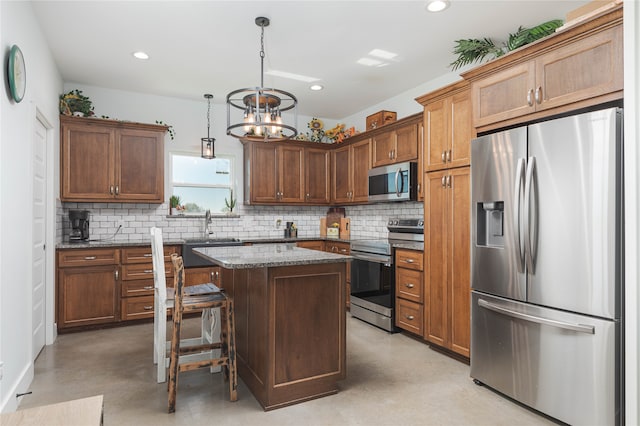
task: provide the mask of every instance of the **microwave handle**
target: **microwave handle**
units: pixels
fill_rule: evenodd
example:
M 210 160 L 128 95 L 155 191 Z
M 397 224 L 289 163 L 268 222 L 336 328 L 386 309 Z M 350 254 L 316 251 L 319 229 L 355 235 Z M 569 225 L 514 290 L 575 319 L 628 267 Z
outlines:
M 399 185 L 399 179 L 401 175 L 401 168 L 398 168 L 395 175 L 395 185 L 397 198 L 401 196 L 402 189 Z

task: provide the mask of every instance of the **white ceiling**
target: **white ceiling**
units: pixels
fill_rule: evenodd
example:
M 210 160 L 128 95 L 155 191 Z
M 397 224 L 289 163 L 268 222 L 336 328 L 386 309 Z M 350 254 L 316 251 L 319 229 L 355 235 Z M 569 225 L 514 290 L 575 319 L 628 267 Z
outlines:
M 455 58 L 452 52 L 456 39 L 489 37 L 501 42 L 520 26 L 534 26 L 550 19 L 565 18 L 566 12 L 582 5 L 587 1 L 512 0 L 508 1 L 452 0 L 450 8 L 440 13 L 430 13 L 425 10 L 426 1 L 247 1 L 34 1 L 33 6 L 65 82 L 189 99 L 202 100 L 204 93 L 213 93 L 215 103 L 224 103 L 227 93 L 237 88 L 258 86 L 260 82 L 260 28 L 253 22 L 256 16 L 271 18 L 271 25 L 265 29 L 265 71 L 277 70 L 318 78 L 325 89 L 319 92 L 309 91 L 310 84 L 285 78 L 265 75 L 265 85 L 292 92 L 299 98 L 299 114 L 335 119 L 341 119 L 449 72 L 448 66 Z M 397 58 L 384 67 L 364 66 L 356 63 L 375 48 L 398 54 Z M 147 62 L 134 59 L 131 53 L 142 49 L 152 57 Z

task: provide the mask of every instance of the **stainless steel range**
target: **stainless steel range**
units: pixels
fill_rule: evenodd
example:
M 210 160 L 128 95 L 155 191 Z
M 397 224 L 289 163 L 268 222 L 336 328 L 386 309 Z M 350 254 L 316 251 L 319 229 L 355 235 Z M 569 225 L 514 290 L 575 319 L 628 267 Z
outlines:
M 396 332 L 394 311 L 395 291 L 394 247 L 398 244 L 405 243 L 409 241 L 424 242 L 424 227 L 422 219 L 399 219 L 393 218 L 388 221 L 387 228 L 389 232 L 388 239 L 364 240 L 353 241 L 350 246 L 353 259 L 351 266 L 351 278 L 350 311 L 353 316 L 390 332 Z

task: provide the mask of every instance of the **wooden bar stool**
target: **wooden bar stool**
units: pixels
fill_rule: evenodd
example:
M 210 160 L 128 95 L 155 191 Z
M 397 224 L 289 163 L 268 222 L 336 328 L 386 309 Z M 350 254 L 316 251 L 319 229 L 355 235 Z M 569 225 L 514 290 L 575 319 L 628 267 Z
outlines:
M 184 267 L 182 257 L 172 253 L 171 257 L 174 269 L 174 282 L 175 296 L 173 318 L 173 329 L 170 354 L 168 412 L 173 413 L 175 409 L 178 380 L 178 373 L 206 367 L 222 366 L 224 380 L 229 382 L 230 400 L 237 401 L 237 380 L 233 300 L 222 292 L 184 297 Z M 183 313 L 204 310 L 202 309 L 220 308 L 221 314 L 221 328 L 220 343 L 204 343 L 200 345 L 181 347 L 180 333 Z M 204 360 L 192 361 L 180 356 L 195 353 L 211 353 L 212 357 Z M 220 357 L 213 357 L 215 353 L 212 349 L 220 349 Z

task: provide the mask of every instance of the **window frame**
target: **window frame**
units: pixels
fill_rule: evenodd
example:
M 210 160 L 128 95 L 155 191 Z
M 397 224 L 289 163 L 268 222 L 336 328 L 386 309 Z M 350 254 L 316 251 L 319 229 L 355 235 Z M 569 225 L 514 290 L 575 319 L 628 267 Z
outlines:
M 229 172 L 229 185 L 213 184 L 202 184 L 194 183 L 178 184 L 173 180 L 174 164 L 174 156 L 191 157 L 195 157 L 200 158 L 200 154 L 195 152 L 185 151 L 171 151 L 170 156 L 169 197 L 173 196 L 175 187 L 198 188 L 212 188 L 229 189 L 232 195 L 235 191 L 234 183 L 236 156 L 232 154 L 224 154 L 216 153 L 216 158 L 226 159 L 230 161 Z M 185 212 L 184 216 L 196 217 L 204 215 L 204 212 Z M 225 216 L 224 212 L 212 212 L 212 216 Z

